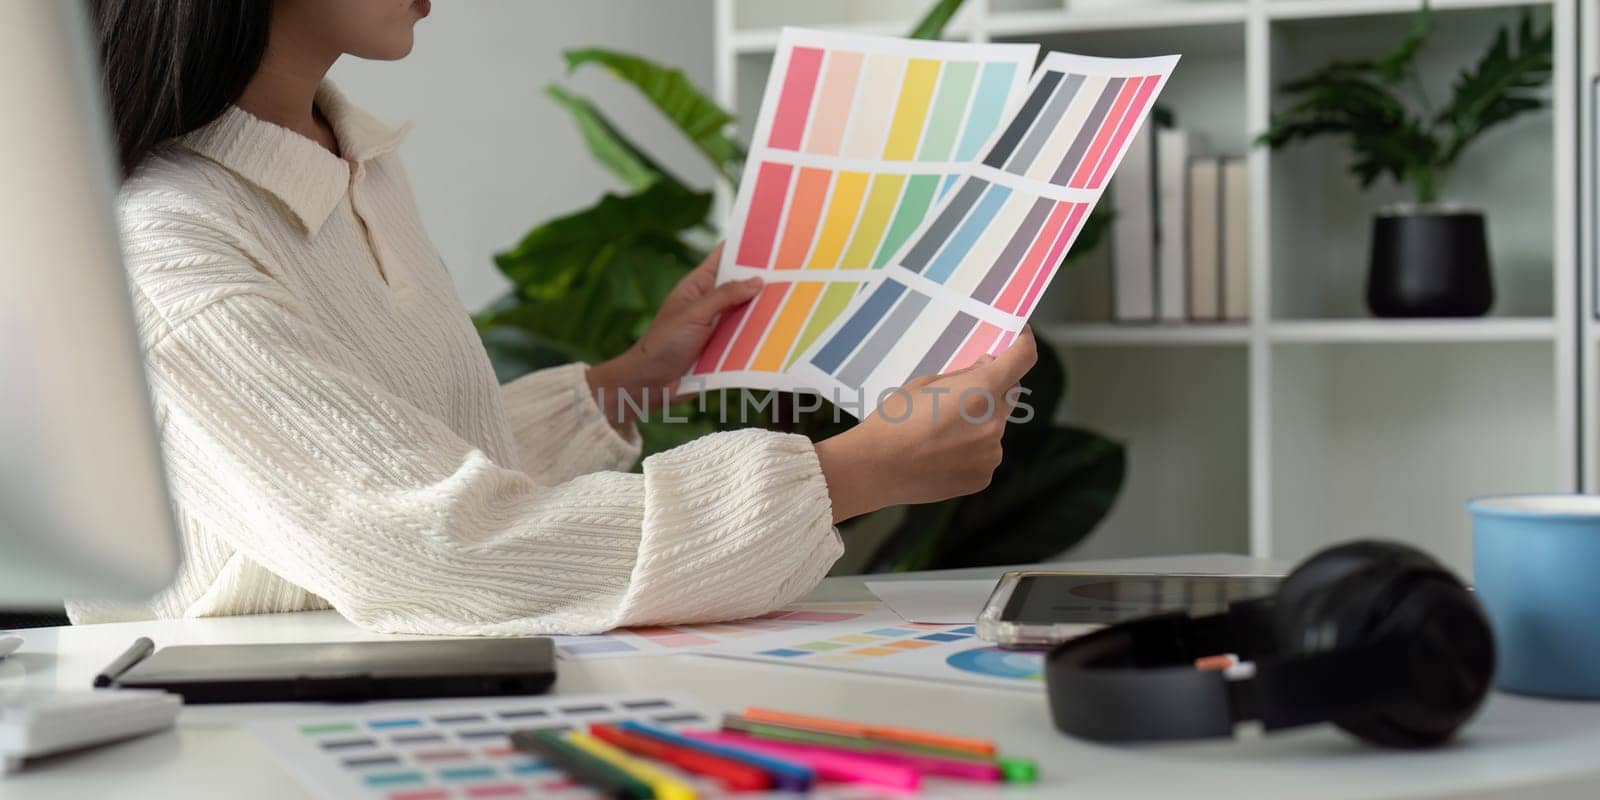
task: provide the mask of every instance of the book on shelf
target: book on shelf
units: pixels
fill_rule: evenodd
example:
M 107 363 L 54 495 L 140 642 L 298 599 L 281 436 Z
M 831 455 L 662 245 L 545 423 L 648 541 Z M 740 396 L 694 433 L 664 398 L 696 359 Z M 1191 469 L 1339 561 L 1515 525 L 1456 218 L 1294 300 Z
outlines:
M 1247 165 L 1243 158 L 1225 158 L 1220 160 L 1221 179 L 1220 226 L 1222 289 L 1222 318 L 1227 321 L 1243 321 L 1249 319 L 1250 307 L 1249 241 L 1249 185 Z
M 1212 158 L 1197 158 L 1190 162 L 1188 170 L 1188 317 L 1196 321 L 1216 321 L 1221 319 L 1222 283 L 1220 245 L 1220 161 Z
M 1188 240 L 1184 233 L 1186 222 L 1187 194 L 1186 188 L 1188 163 L 1195 146 L 1193 135 L 1183 130 L 1167 128 L 1157 131 L 1156 154 L 1156 169 L 1158 177 L 1154 202 L 1157 208 L 1156 245 L 1158 316 L 1162 322 L 1181 323 L 1187 319 L 1187 286 Z
M 1157 223 L 1153 197 L 1156 184 L 1156 125 L 1145 125 L 1132 142 L 1110 187 L 1112 207 L 1113 318 L 1120 322 L 1150 322 L 1156 320 L 1158 299 L 1155 274 Z
M 1195 321 L 1242 321 L 1248 319 L 1250 302 L 1249 227 L 1249 180 L 1246 160 L 1238 157 L 1192 158 L 1188 166 L 1188 317 Z

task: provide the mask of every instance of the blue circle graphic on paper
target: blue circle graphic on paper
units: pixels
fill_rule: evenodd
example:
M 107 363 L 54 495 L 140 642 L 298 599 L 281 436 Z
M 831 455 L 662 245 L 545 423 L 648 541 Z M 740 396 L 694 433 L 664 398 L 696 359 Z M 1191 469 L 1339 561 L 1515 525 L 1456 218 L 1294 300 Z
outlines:
M 949 666 L 965 672 L 1005 679 L 1038 681 L 1042 679 L 1042 654 L 1037 652 L 1011 651 L 995 647 L 981 647 L 962 651 L 948 656 L 946 661 Z

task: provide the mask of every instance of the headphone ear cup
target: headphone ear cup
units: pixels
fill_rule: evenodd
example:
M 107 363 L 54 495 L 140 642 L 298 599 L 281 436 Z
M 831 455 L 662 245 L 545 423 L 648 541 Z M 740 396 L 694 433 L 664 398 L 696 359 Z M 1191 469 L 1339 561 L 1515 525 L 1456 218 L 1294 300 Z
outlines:
M 1388 747 L 1415 748 L 1436 745 L 1448 740 L 1477 711 L 1489 690 L 1495 663 L 1495 648 L 1487 618 L 1473 595 L 1449 573 L 1442 571 L 1418 574 L 1404 589 L 1380 634 L 1403 644 L 1402 654 L 1392 666 L 1395 679 L 1385 697 L 1372 710 L 1335 718 L 1334 722 L 1349 733 L 1367 741 Z
M 1358 540 L 1326 548 L 1297 566 L 1278 587 L 1274 603 L 1274 640 L 1277 652 L 1287 655 L 1325 652 L 1365 640 L 1387 613 L 1383 599 L 1394 581 L 1413 570 L 1442 570 L 1436 561 L 1423 552 L 1403 544 L 1371 540 Z
M 1471 593 L 1455 577 L 1424 552 L 1397 542 L 1357 541 L 1325 549 L 1299 566 L 1280 585 L 1274 604 L 1274 640 L 1279 655 L 1304 656 L 1351 649 L 1392 637 L 1403 644 L 1405 655 L 1389 666 L 1393 680 L 1385 686 L 1373 686 L 1374 703 L 1363 709 L 1331 720 L 1358 738 L 1383 746 L 1415 748 L 1443 742 L 1477 710 L 1487 692 L 1494 662 L 1493 642 L 1485 616 Z

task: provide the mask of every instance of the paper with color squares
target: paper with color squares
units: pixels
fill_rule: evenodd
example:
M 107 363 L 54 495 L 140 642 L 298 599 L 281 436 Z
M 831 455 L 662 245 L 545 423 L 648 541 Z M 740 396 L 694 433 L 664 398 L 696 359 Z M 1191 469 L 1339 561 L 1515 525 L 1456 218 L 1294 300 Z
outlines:
M 1007 347 L 1027 321 L 1150 110 L 1177 61 L 1177 56 L 1136 59 L 1103 59 L 1050 52 L 1036 72 L 1027 99 L 979 161 L 968 166 L 947 201 L 914 233 L 881 273 L 879 282 L 862 293 L 798 361 L 792 375 L 825 397 L 843 396 L 870 413 L 885 394 L 911 378 L 963 368 L 984 354 L 996 355 Z
M 568 730 L 628 719 L 668 728 L 714 728 L 719 717 L 693 699 L 675 692 L 620 695 L 498 697 L 460 700 L 385 701 L 349 705 L 308 715 L 251 724 L 250 729 L 314 795 L 329 800 L 444 800 L 448 798 L 590 798 L 596 795 L 551 766 L 511 746 L 510 731 L 549 728 Z
M 732 217 L 734 223 L 718 270 L 719 283 L 758 275 L 768 283 L 757 299 L 722 319 L 685 386 L 696 388 L 800 388 L 784 373 L 923 222 L 963 172 L 997 134 L 1010 111 L 1021 102 L 1037 45 L 929 42 L 792 29 L 782 31 Z
M 625 628 L 597 635 L 564 635 L 552 637 L 560 659 L 573 660 L 660 655 L 695 652 L 729 643 L 777 641 L 803 634 L 806 630 L 841 624 L 889 624 L 898 620 L 895 614 L 880 602 L 816 602 L 795 604 L 751 619 L 726 622 Z

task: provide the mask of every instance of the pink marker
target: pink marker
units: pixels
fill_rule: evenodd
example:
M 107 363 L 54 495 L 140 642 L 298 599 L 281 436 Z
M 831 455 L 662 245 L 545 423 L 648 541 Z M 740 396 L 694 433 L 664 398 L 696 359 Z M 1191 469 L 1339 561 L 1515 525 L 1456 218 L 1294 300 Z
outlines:
M 795 761 L 810 767 L 824 780 L 881 786 L 894 789 L 915 791 L 919 788 L 921 775 L 917 770 L 907 765 L 865 755 L 844 752 L 822 747 L 768 741 L 736 733 L 684 730 L 679 733 L 687 737 L 746 750 L 756 753 Z

